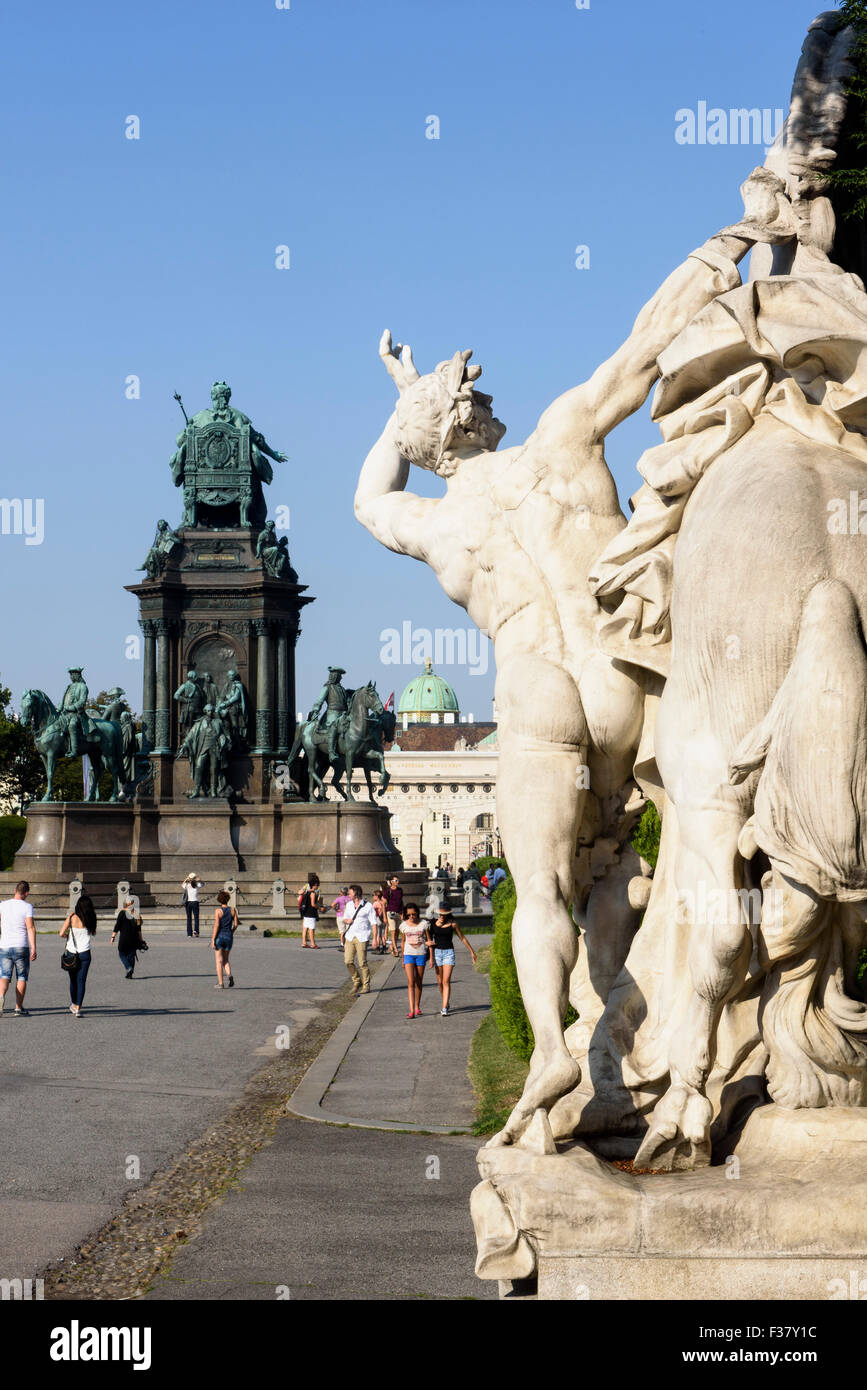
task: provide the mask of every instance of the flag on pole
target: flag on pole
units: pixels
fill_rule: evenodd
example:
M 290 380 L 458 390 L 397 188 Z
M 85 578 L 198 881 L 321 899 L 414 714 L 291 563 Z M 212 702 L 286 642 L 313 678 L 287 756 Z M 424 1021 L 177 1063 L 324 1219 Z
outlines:
M 384 705 L 384 710 L 388 710 L 393 707 L 394 695 L 396 692 L 392 691 Z

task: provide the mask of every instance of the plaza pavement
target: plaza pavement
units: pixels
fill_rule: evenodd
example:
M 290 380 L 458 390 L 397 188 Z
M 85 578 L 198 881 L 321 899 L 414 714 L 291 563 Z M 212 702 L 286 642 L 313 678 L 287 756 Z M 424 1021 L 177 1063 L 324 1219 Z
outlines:
M 309 1114 L 321 1096 L 320 1114 L 334 1116 L 334 1125 L 286 1116 L 278 1125 L 273 1141 L 253 1157 L 236 1188 L 210 1209 L 199 1233 L 183 1246 L 148 1295 L 157 1300 L 315 1299 L 344 1300 L 494 1299 L 498 1286 L 474 1277 L 475 1242 L 467 1199 L 478 1178 L 475 1156 L 481 1141 L 468 1135 L 391 1132 L 370 1127 L 378 1122 L 469 1128 L 475 1106 L 465 1070 L 470 1039 L 489 1006 L 488 978 L 474 973 L 468 953 L 458 942 L 454 992 L 455 1014 L 441 1018 L 436 984 L 425 983 L 421 1018 L 407 1022 L 405 978 L 400 964 L 376 957 L 372 997 L 360 999 L 333 1036 L 332 1060 L 322 1065 L 329 1043 L 302 1083 Z M 489 938 L 473 937 L 477 949 Z
M 128 1193 L 173 1161 L 240 1096 L 248 1079 L 276 1050 L 276 1039 L 285 1027 L 298 1028 L 347 981 L 338 943 L 325 941 L 317 952 L 302 950 L 298 939 L 240 933 L 232 958 L 238 984 L 230 991 L 214 991 L 213 955 L 206 937 L 188 941 L 181 929 L 151 935 L 152 950 L 140 957 L 135 979 L 126 981 L 105 922 L 96 941 L 82 1020 L 71 1017 L 59 938 L 40 933 L 27 999 L 30 1018 L 0 1017 L 0 1101 L 3 1105 L 1 1275 L 31 1278 L 104 1224 L 121 1206 Z M 239 1187 L 209 1211 L 200 1233 L 182 1248 L 149 1294 L 157 1299 L 274 1298 L 278 1286 L 294 1298 L 488 1298 L 496 1291 L 472 1275 L 475 1245 L 468 1210 L 479 1141 L 465 1135 L 399 1133 L 305 1121 L 286 1115 L 270 1144 L 244 1169 Z M 487 976 L 475 975 L 466 949 L 458 944 L 453 1015 L 442 1019 L 432 972 L 427 971 L 422 1018 L 407 1022 L 404 971 L 388 957 L 373 957 L 373 994 L 358 1001 L 325 1048 L 304 1083 L 324 1114 L 340 1115 L 341 1123 L 469 1129 L 474 1107 L 465 1067 L 471 1035 L 489 1006 Z M 337 1039 L 336 1064 L 320 1062 Z M 138 1160 L 139 1177 L 128 1176 L 132 1157 Z
M 177 1156 L 242 1093 L 247 1079 L 275 1054 L 279 1028 L 301 1026 L 318 1004 L 346 984 L 343 956 L 334 949 L 302 950 L 297 940 L 240 932 L 231 956 L 238 985 L 231 990 L 215 991 L 214 954 L 206 937 L 188 940 L 181 930 L 150 936 L 151 950 L 140 958 L 133 981 L 126 980 L 114 946 L 109 946 L 111 919 L 100 920 L 81 1020 L 70 1015 L 67 977 L 59 967 L 63 946 L 58 936 L 39 933 L 26 1001 L 30 1018 L 12 1018 L 11 992 L 0 1025 L 0 1103 L 2 1118 L 0 1225 L 0 1277 L 30 1277 L 96 1229 L 120 1208 L 126 1195 Z M 140 1177 L 128 1178 L 131 1157 L 138 1158 Z

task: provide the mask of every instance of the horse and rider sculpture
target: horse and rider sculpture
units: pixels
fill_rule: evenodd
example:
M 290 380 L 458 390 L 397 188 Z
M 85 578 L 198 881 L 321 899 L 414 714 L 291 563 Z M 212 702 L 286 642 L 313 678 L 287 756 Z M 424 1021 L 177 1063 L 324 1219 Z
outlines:
M 55 772 L 59 758 L 87 756 L 92 770 L 87 802 L 100 801 L 99 782 L 105 770 L 112 776 L 111 803 L 129 799 L 152 768 L 146 757 L 150 747 L 144 726 L 136 744 L 132 719 L 121 717 L 123 691 L 116 690 L 98 718 L 88 709 L 89 695 L 80 666 L 69 669 L 69 681 L 58 709 L 44 690 L 25 690 L 21 706 L 21 721 L 32 730 L 35 746 L 42 760 L 47 782 L 42 801 L 53 800 Z M 309 772 L 309 801 L 326 799 L 325 776 L 332 770 L 331 784 L 347 801 L 354 801 L 352 779 L 355 769 L 363 769 L 371 802 L 375 798 L 370 765 L 378 767 L 380 796 L 388 786 L 383 745 L 394 737 L 395 713 L 385 710 L 373 681 L 353 691 L 341 685 L 342 668 L 332 667 L 307 719 L 298 724 L 293 747 L 284 764 L 276 764 L 277 780 L 297 793 L 300 789 L 289 773 L 293 763 L 303 749 Z M 238 705 L 246 725 L 246 696 L 238 679 L 234 680 L 241 692 Z M 219 795 L 231 795 L 224 778 Z M 233 727 L 233 744 L 244 735 Z M 179 707 L 179 721 L 183 729 L 185 709 Z M 186 691 L 182 686 L 175 699 Z
M 389 774 L 386 769 L 383 742 L 393 740 L 396 721 L 393 711 L 385 710 L 373 680 L 356 690 L 346 689 L 340 684 L 344 669 L 330 666 L 327 680 L 315 700 L 306 720 L 298 724 L 293 745 L 284 765 L 289 770 L 302 749 L 305 755 L 309 774 L 308 801 L 325 801 L 326 792 L 325 778 L 329 770 L 334 769 L 330 785 L 347 801 L 353 802 L 352 780 L 354 768 L 363 769 L 370 801 L 375 800 L 371 772 L 371 761 L 379 767 L 378 795 L 383 795 L 389 783 Z M 288 784 L 297 794 L 299 785 L 289 776 Z M 325 708 L 321 717 L 319 712 L 323 704 Z

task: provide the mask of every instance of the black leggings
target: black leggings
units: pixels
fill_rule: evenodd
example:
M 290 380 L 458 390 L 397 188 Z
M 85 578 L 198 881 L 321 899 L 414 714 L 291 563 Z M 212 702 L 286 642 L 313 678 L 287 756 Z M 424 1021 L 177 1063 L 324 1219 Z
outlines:
M 69 973 L 69 979 L 71 1003 L 79 1007 L 83 1002 L 87 975 L 90 967 L 92 955 L 91 950 L 78 953 L 80 965 L 77 971 Z
M 188 901 L 185 903 L 187 927 L 187 935 L 193 935 L 192 923 L 194 920 L 195 928 L 194 926 L 195 934 L 199 935 L 199 901 L 197 900 L 192 902 Z

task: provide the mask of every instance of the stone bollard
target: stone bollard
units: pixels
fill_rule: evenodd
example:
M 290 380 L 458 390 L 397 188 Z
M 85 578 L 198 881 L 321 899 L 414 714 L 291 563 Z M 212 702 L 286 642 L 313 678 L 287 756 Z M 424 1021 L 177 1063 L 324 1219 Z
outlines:
M 429 883 L 429 888 L 427 902 L 425 908 L 425 915 L 429 918 L 433 918 L 439 915 L 443 908 L 444 893 L 443 892 L 443 884 L 441 880 L 431 879 Z
M 74 878 L 69 886 L 69 912 L 74 911 L 76 905 L 84 890 L 83 880 L 80 878 Z
M 274 883 L 272 887 L 272 905 L 270 915 L 272 917 L 281 917 L 285 918 L 287 915 L 285 905 L 285 894 L 286 890 L 284 881 L 279 877 Z
M 463 886 L 464 902 L 464 910 L 466 914 L 477 915 L 482 912 L 481 899 L 481 885 L 476 881 L 471 879 L 466 881 Z
M 117 892 L 117 911 L 123 910 L 127 897 L 132 899 L 134 911 L 137 917 L 140 912 L 140 901 L 139 896 L 130 892 L 130 885 L 128 881 L 119 881 L 116 886 Z
M 223 883 L 223 890 L 229 894 L 229 906 L 237 910 L 237 884 L 232 878 Z

